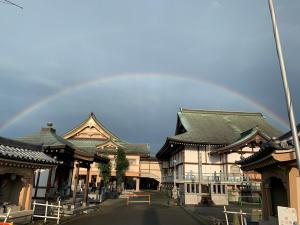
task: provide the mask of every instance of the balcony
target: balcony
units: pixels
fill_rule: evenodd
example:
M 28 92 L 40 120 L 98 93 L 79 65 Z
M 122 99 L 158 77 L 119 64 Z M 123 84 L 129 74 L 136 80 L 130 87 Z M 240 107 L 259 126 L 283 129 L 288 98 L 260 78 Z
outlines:
M 175 180 L 177 183 L 192 182 L 212 183 L 218 182 L 234 184 L 239 184 L 245 182 L 250 182 L 249 178 L 244 176 L 238 175 L 219 173 L 203 173 L 200 177 L 196 174 L 186 173 L 188 174 L 182 175 L 176 175 L 176 179 Z M 174 183 L 174 175 L 165 175 L 167 176 L 162 176 L 162 182 L 170 183 Z

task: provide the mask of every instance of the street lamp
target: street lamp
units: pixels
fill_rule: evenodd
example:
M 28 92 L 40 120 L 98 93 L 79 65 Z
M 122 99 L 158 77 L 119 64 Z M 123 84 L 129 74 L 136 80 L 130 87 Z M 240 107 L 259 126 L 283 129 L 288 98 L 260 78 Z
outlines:
M 286 99 L 287 108 L 290 126 L 292 132 L 295 149 L 297 164 L 299 171 L 300 169 L 300 151 L 298 135 L 293 108 L 291 96 L 288 83 L 285 65 L 281 44 L 279 32 L 277 24 L 273 0 L 269 0 L 269 7 L 271 15 L 272 20 L 273 30 L 276 46 L 277 53 L 281 71 L 281 75 L 283 83 Z
M 281 44 L 279 32 L 277 24 L 275 11 L 274 7 L 273 0 L 268 0 L 269 4 L 269 8 L 272 20 L 273 32 L 275 40 L 278 59 L 279 61 L 281 71 L 281 75 L 283 83 L 285 94 L 288 114 L 290 126 L 292 133 L 294 144 L 298 169 L 300 172 L 300 151 L 298 135 L 293 108 L 291 96 L 288 83 L 285 65 Z M 298 203 L 297 201 L 298 208 L 297 212 L 298 216 L 298 222 L 300 219 L 300 203 L 299 199 L 300 191 L 300 178 L 298 173 L 298 177 L 296 179 L 296 184 Z

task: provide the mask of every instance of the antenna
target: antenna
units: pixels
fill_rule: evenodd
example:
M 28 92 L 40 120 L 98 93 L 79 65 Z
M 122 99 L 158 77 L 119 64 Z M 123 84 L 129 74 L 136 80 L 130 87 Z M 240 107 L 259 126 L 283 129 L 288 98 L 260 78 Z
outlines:
M 9 0 L 0 0 L 1 3 L 12 5 L 17 7 L 21 9 L 23 9 L 23 7 Z

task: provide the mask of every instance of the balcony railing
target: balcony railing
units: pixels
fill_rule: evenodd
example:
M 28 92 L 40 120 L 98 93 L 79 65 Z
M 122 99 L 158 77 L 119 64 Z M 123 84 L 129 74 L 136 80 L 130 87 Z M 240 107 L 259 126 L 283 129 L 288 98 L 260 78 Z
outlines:
M 250 178 L 241 175 L 227 174 L 228 175 L 221 173 L 203 173 L 200 177 L 196 174 L 194 174 L 176 175 L 175 181 L 178 182 L 206 182 L 211 183 L 215 182 L 232 183 L 237 183 L 248 182 Z M 168 175 L 166 176 L 162 176 L 162 182 L 174 182 L 174 175 Z

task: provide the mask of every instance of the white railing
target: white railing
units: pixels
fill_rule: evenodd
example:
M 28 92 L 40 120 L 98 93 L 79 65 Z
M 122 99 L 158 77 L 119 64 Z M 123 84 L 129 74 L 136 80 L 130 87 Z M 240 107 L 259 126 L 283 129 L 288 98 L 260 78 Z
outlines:
M 59 224 L 60 220 L 60 210 L 62 207 L 60 203 L 60 201 L 58 201 L 58 205 L 49 204 L 47 200 L 46 203 L 46 204 L 41 203 L 37 203 L 35 200 L 33 203 L 33 217 L 42 218 L 44 218 L 44 223 L 46 223 L 48 217 L 50 219 L 55 219 L 57 220 L 57 224 Z M 35 213 L 36 206 L 43 206 L 45 207 L 45 211 L 44 215 L 36 214 Z M 52 215 L 48 215 L 49 213 L 48 208 L 52 208 L 52 212 L 54 208 L 57 208 L 57 216 Z
M 215 182 L 232 183 L 238 183 L 247 182 L 249 181 L 249 177 L 235 175 L 229 174 L 228 175 L 221 173 L 204 173 L 200 176 L 200 180 L 198 174 L 187 173 L 184 175 L 176 175 L 175 181 L 178 182 L 195 182 L 199 181 L 211 183 Z M 162 181 L 165 182 L 174 182 L 174 175 L 169 175 L 165 176 L 162 176 Z
M 6 223 L 8 218 L 9 218 L 10 212 L 11 212 L 11 208 L 8 207 L 8 210 L 5 216 L 0 216 L 0 218 L 4 218 L 4 223 Z

